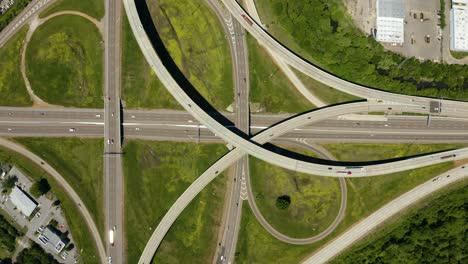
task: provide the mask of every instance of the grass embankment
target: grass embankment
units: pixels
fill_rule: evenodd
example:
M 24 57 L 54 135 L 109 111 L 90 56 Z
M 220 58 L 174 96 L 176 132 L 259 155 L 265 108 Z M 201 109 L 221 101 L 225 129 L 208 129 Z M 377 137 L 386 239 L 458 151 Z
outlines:
M 51 186 L 51 191 L 61 202 L 60 206 L 67 220 L 76 245 L 82 250 L 80 254 L 83 261 L 83 263 L 99 263 L 99 259 L 96 246 L 88 228 L 83 224 L 85 222 L 78 210 L 75 204 L 51 176 L 45 172 L 42 168 L 23 156 L 17 153 L 4 148 L 0 146 L 0 161 L 17 166 L 24 174 L 34 180 L 38 180 L 42 178 L 46 178 Z
M 354 101 L 362 100 L 364 99 L 345 93 L 330 87 L 310 77 L 295 69 L 292 69 L 301 80 L 308 89 L 314 94 L 328 104 L 335 104 Z
M 382 228 L 370 235 L 337 258 L 331 263 L 394 263 L 411 261 L 415 263 L 441 263 L 450 262 L 461 263 L 466 256 L 466 210 L 468 198 L 468 184 L 460 183 L 431 196 L 425 201 L 419 203 L 414 207 L 394 217 Z
M 102 155 L 103 147 L 103 139 L 60 138 L 16 138 L 15 140 L 42 158 L 59 172 L 77 193 L 91 213 L 97 226 L 102 234 L 104 234 L 104 214 L 102 207 L 104 203 L 103 198 L 103 160 Z
M 251 103 L 258 103 L 262 111 L 276 113 L 281 112 L 298 113 L 313 109 L 315 106 L 305 99 L 283 73 L 275 64 L 265 49 L 260 46 L 256 40 L 247 34 L 247 42 L 249 58 L 250 86 L 250 97 Z
M 37 29 L 30 40 L 26 54 L 26 63 L 28 78 L 35 93 L 46 102 L 59 105 L 79 107 L 90 107 L 103 108 L 103 100 L 102 88 L 103 82 L 103 60 L 102 37 L 95 25 L 82 17 L 71 15 L 64 15 L 51 19 Z
M 468 56 L 468 52 L 464 52 L 450 51 L 451 54 L 454 58 L 459 59 L 463 59 Z
M 258 159 L 252 157 L 250 160 L 251 183 L 257 205 L 265 218 L 272 226 L 280 232 L 286 235 L 297 238 L 303 238 L 312 236 L 318 234 L 329 226 L 335 218 L 340 206 L 340 189 L 338 179 L 308 175 L 303 173 L 299 173 L 271 165 Z M 284 195 L 290 196 L 291 203 L 287 209 L 279 209 L 276 205 L 276 199 Z
M 166 89 L 149 65 L 141 51 L 139 46 L 134 36 L 127 18 L 124 12 L 123 16 L 122 31 L 122 97 L 125 102 L 125 108 L 148 108 L 183 109 Z
M 31 97 L 30 99 L 20 71 L 22 45 L 26 35 L 27 29 L 23 28 L 0 49 L 0 93 L 2 96 L 2 100 L 0 101 L 0 105 L 7 106 L 28 106 L 32 105 Z
M 0 15 L 0 31 L 1 31 L 6 27 L 7 27 L 10 22 L 16 17 L 17 17 L 19 13 L 23 11 L 23 9 L 33 0 L 16 0 L 14 4 L 4 13 Z
M 124 159 L 125 187 L 126 229 L 133 232 L 126 232 L 128 248 L 127 254 L 129 263 L 136 263 L 153 231 L 170 207 L 189 185 L 213 163 L 228 150 L 222 145 L 200 145 L 189 143 L 177 143 L 135 140 L 131 140 L 126 144 Z M 216 180 L 201 193 L 192 204 L 188 207 L 170 230 L 163 242 L 156 255 L 157 263 L 166 261 L 183 263 L 190 262 L 205 262 L 211 258 L 215 251 L 217 229 L 219 225 L 224 193 L 224 180 L 222 178 Z
M 59 0 L 48 8 L 48 9 L 44 11 L 40 14 L 40 18 L 43 18 L 60 11 L 68 10 L 79 11 L 87 14 L 92 17 L 97 18 L 95 19 L 99 20 L 104 17 L 105 11 L 104 0 Z
M 340 77 L 353 82 L 398 93 L 466 100 L 468 99 L 468 90 L 466 84 L 468 80 L 468 72 L 463 65 L 453 65 L 439 64 L 429 61 L 421 62 L 414 57 L 403 62 L 405 58 L 395 53 L 385 51 L 383 47 L 371 37 L 367 36 L 356 27 L 341 0 L 299 0 L 291 2 L 267 0 L 260 0 L 255 2 L 263 22 L 267 25 L 269 32 L 287 46 L 302 56 L 326 70 L 335 74 Z
M 218 110 L 225 110 L 234 100 L 232 69 L 232 63 L 227 41 L 223 31 L 216 17 L 205 3 L 195 0 L 178 1 L 166 0 L 148 2 L 149 8 L 159 34 L 164 44 L 170 55 L 180 70 L 198 92 L 212 105 Z M 171 58 L 161 58 L 166 60 Z
M 316 249 L 342 232 L 361 219 L 365 217 L 399 195 L 413 188 L 419 184 L 453 167 L 453 162 L 448 162 L 413 170 L 375 177 L 354 179 L 347 179 L 348 195 L 346 214 L 339 226 L 327 238 L 314 244 L 302 246 L 296 246 L 280 242 L 266 232 L 256 220 L 254 216 L 250 213 L 250 209 L 246 209 L 242 219 L 242 228 L 239 237 L 238 257 L 237 262 L 241 263 L 264 262 L 272 262 L 293 263 L 298 262 Z M 403 145 L 391 144 L 379 145 L 370 143 L 366 148 L 365 144 L 326 144 L 326 148 L 339 159 L 352 161 L 363 160 L 359 155 L 364 153 L 376 159 L 385 159 L 449 149 L 461 145 L 445 145 L 441 144 L 420 146 L 416 145 L 409 147 Z M 391 150 L 381 151 L 387 148 Z M 351 151 L 356 148 L 356 152 Z

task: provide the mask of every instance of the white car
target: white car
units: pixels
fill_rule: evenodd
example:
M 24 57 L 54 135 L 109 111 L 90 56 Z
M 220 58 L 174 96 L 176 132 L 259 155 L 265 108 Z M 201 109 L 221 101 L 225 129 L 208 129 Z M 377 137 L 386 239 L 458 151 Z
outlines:
M 75 132 L 76 130 L 76 128 L 69 128 L 69 132 Z

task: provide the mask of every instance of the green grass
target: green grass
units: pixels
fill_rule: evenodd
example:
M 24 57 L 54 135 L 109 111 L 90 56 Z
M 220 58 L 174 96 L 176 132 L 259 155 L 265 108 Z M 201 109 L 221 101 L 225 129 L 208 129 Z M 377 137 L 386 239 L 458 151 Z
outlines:
M 84 263 L 99 263 L 99 259 L 96 247 L 88 228 L 84 225 L 84 221 L 76 206 L 66 193 L 62 189 L 44 170 L 28 159 L 17 153 L 4 148 L 0 146 L 0 161 L 17 166 L 22 172 L 34 180 L 38 180 L 41 178 L 46 178 L 51 186 L 52 187 L 51 191 L 57 198 L 61 200 L 61 206 L 70 228 L 76 245 L 82 250 L 81 257 Z
M 319 98 L 323 100 L 328 105 L 360 100 L 364 100 L 363 99 L 337 90 L 315 80 L 295 69 L 293 70 L 301 80 L 307 88 Z
M 127 17 L 124 12 L 123 16 L 122 31 L 122 97 L 125 102 L 125 108 L 149 108 L 182 109 L 182 108 L 159 80 L 156 75 L 147 62 L 143 55 L 130 27 Z
M 59 0 L 51 6 L 46 10 L 40 14 L 40 19 L 48 16 L 59 11 L 70 10 L 83 12 L 84 13 L 99 20 L 104 17 L 105 11 L 104 0 Z
M 226 38 L 219 22 L 215 16 L 204 2 L 196 0 L 176 1 L 170 0 L 148 1 L 149 8 L 159 34 L 173 61 L 176 63 L 180 70 L 198 92 L 212 105 L 219 110 L 225 110 L 234 100 L 232 69 L 231 58 Z
M 59 172 L 72 187 L 80 197 L 90 212 L 101 234 L 104 234 L 104 215 L 102 208 L 104 203 L 103 196 L 103 160 L 102 156 L 103 148 L 103 143 L 102 139 L 57 138 L 50 139 L 44 138 L 16 138 L 15 140 L 42 158 Z
M 250 99 L 251 103 L 258 103 L 262 109 L 266 112 L 278 113 L 279 112 L 298 113 L 313 109 L 315 106 L 305 99 L 275 64 L 266 51 L 258 43 L 254 38 L 247 34 L 247 42 L 249 58 L 250 84 Z
M 431 196 L 426 200 L 390 219 L 385 226 L 374 232 L 332 261 L 332 263 L 372 263 L 379 262 L 384 263 L 405 262 L 410 259 L 416 263 L 428 263 L 459 262 L 466 257 L 466 228 L 467 184 L 463 182 L 449 187 Z
M 271 165 L 258 159 L 252 157 L 250 160 L 250 170 L 252 187 L 258 207 L 267 221 L 280 232 L 291 237 L 300 238 L 310 237 L 319 233 L 327 228 L 334 220 L 339 210 L 341 197 L 339 183 L 338 179 L 308 175 L 303 173 L 299 173 Z M 278 209 L 275 204 L 276 198 L 283 195 L 287 195 L 291 197 L 291 205 L 285 210 Z
M 4 13 L 0 15 L 0 31 L 2 31 L 14 18 L 18 16 L 21 11 L 22 13 L 23 9 L 33 0 L 16 0 L 14 4 Z
M 329 72 L 346 80 L 364 85 L 398 93 L 463 100 L 468 100 L 468 90 L 466 84 L 468 77 L 468 73 L 463 65 L 454 65 L 440 64 L 429 61 L 421 62 L 415 58 L 406 59 L 400 55 L 385 50 L 381 44 L 371 37 L 367 36 L 356 27 L 344 4 L 341 0 L 297 0 L 292 2 L 269 0 L 259 0 L 255 2 L 263 22 L 268 28 L 269 32 L 286 46 L 301 56 Z
M 441 151 L 455 149 L 465 147 L 463 144 L 391 144 L 385 143 L 381 144 L 369 143 L 334 143 L 332 144 L 323 144 L 321 145 L 331 152 L 338 160 L 345 161 L 371 161 L 403 157 L 421 154 Z
M 136 263 L 140 256 L 148 239 L 166 212 L 187 187 L 213 163 L 228 150 L 222 145 L 201 145 L 190 143 L 180 143 L 132 140 L 125 145 L 124 165 L 125 187 L 126 229 L 133 232 L 126 232 L 128 248 L 127 249 L 128 263 Z M 197 260 L 202 256 L 212 255 L 216 243 L 212 243 L 218 221 L 217 216 L 221 210 L 216 210 L 222 202 L 218 192 L 223 190 L 219 181 L 215 181 L 211 186 L 198 197 L 196 202 L 189 205 L 188 212 L 184 212 L 182 217 L 170 231 L 159 252 L 161 260 L 165 258 L 187 260 L 193 258 Z
M 0 94 L 2 95 L 2 99 L 0 105 L 9 106 L 31 106 L 32 102 L 29 96 L 20 71 L 22 45 L 28 28 L 23 28 L 0 49 Z
M 102 91 L 103 83 L 103 64 L 102 37 L 95 25 L 82 17 L 71 15 L 64 15 L 50 19 L 35 31 L 28 46 L 26 57 L 27 74 L 33 90 L 41 98 L 49 103 L 67 106 L 82 107 L 90 107 L 103 108 L 103 95 Z
M 347 179 L 348 194 L 346 214 L 339 226 L 325 239 L 310 245 L 298 246 L 287 244 L 277 240 L 266 232 L 256 220 L 248 208 L 244 210 L 237 252 L 238 256 L 235 262 L 242 263 L 297 263 L 325 243 L 329 241 L 363 218 L 367 216 L 391 200 L 421 183 L 454 167 L 453 161 L 413 170 L 375 177 Z M 361 144 L 327 144 L 323 146 L 340 159 L 351 160 L 364 160 L 369 157 L 375 157 L 375 159 L 384 159 L 433 151 L 460 146 L 461 145 L 433 145 L 421 146 L 413 145 L 409 150 L 402 146 L 386 144 L 385 148 L 376 144 L 368 144 L 367 149 Z M 381 152 L 387 148 L 391 149 Z M 356 152 L 351 151 L 356 148 Z M 364 154 L 369 156 L 359 156 Z
M 451 54 L 454 58 L 459 59 L 463 59 L 468 56 L 468 52 L 451 51 L 450 51 Z

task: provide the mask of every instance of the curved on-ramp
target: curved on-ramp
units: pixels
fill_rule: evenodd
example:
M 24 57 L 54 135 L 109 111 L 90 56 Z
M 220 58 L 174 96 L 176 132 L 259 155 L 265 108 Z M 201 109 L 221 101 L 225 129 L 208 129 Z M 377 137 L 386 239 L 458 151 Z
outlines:
M 430 98 L 397 94 L 371 88 L 353 83 L 342 79 L 324 71 L 308 62 L 288 49 L 270 35 L 262 26 L 257 24 L 255 19 L 250 16 L 240 5 L 236 0 L 220 0 L 238 21 L 258 42 L 281 58 L 285 62 L 303 73 L 324 84 L 346 93 L 371 100 L 381 100 L 391 102 L 406 104 L 413 106 L 425 107 L 427 110 L 431 101 L 439 101 L 442 105 L 442 114 L 447 116 L 468 117 L 468 103 L 464 102 L 448 100 L 442 100 Z
M 332 223 L 324 230 L 318 234 L 307 238 L 294 238 L 281 233 L 272 226 L 263 216 L 255 201 L 255 196 L 253 193 L 252 186 L 250 182 L 250 177 L 246 177 L 247 184 L 248 202 L 254 215 L 265 230 L 277 239 L 286 243 L 299 245 L 310 244 L 322 240 L 335 230 L 344 217 L 347 205 L 347 188 L 345 178 L 339 178 L 341 192 L 340 207 L 338 213 Z M 321 156 L 321 158 L 331 160 L 337 160 L 334 156 L 325 149 L 320 149 L 308 144 L 302 142 L 285 140 L 280 143 L 282 143 L 299 147 L 312 151 Z
M 246 139 L 230 130 L 216 120 L 193 101 L 191 97 L 182 89 L 169 72 L 153 48 L 152 44 L 142 26 L 134 0 L 124 0 L 125 9 L 133 32 L 145 57 L 161 81 L 167 89 L 182 106 L 198 120 L 208 128 L 226 141 L 241 149 L 251 155 L 270 163 L 290 170 L 322 176 L 339 177 L 346 177 L 352 175 L 346 175 L 347 166 L 331 166 L 294 159 L 263 148 L 253 141 Z M 314 115 L 317 119 L 314 121 L 318 121 L 328 116 L 356 112 L 383 111 L 389 107 L 381 102 L 369 102 L 367 103 L 356 103 L 341 105 L 331 108 L 320 109 L 316 111 L 304 114 L 299 117 L 293 118 L 270 129 L 269 138 L 282 133 L 280 126 L 299 127 L 308 123 Z M 359 177 L 372 176 L 391 173 L 437 163 L 438 155 L 432 155 L 425 158 L 419 158 L 419 164 L 415 164 L 415 160 L 400 161 L 399 163 L 391 163 L 365 166 L 362 170 L 355 171 L 351 177 Z M 406 112 L 427 112 L 422 110 L 420 106 L 416 105 L 402 106 L 404 105 L 396 105 L 392 107 L 401 109 Z M 468 152 L 464 149 L 452 152 L 447 152 L 457 156 L 450 158 L 446 161 L 468 157 Z M 317 113 L 322 113 L 321 117 L 317 117 Z
M 318 264 L 325 263 L 349 247 L 354 243 L 368 234 L 368 233 L 399 212 L 433 193 L 455 182 L 468 179 L 468 167 L 462 166 L 444 173 L 420 185 L 391 201 L 373 213 L 320 249 L 302 263 L 311 264 Z
M 24 156 L 35 163 L 40 167 L 52 176 L 55 180 L 65 191 L 69 196 L 74 203 L 78 205 L 77 208 L 79 210 L 83 217 L 96 245 L 101 263 L 106 263 L 106 255 L 101 237 L 97 227 L 91 215 L 83 202 L 78 195 L 74 190 L 62 176 L 51 166 L 41 158 L 24 147 L 23 146 L 3 138 L 0 138 L 0 145 L 20 154 Z

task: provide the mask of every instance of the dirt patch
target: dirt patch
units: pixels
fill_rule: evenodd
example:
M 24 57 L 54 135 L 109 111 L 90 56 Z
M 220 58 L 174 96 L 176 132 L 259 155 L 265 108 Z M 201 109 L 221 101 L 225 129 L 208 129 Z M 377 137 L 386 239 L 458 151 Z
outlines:
M 459 166 L 465 165 L 468 164 L 468 157 L 467 159 L 463 159 L 454 161 L 454 165 L 458 167 Z
M 368 35 L 372 34 L 371 33 L 371 29 L 375 28 L 376 19 L 375 0 L 343 0 L 348 12 L 351 16 L 353 20 L 355 25 L 362 31 Z

